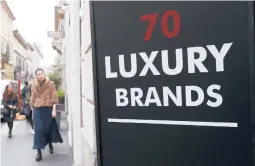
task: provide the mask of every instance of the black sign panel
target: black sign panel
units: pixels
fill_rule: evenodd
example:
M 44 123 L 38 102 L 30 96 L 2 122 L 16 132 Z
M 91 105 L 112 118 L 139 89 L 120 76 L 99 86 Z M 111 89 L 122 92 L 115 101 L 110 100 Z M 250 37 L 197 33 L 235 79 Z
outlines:
M 97 108 L 97 131 L 100 166 L 252 166 L 251 101 L 251 72 L 250 68 L 251 56 L 251 36 L 250 9 L 248 2 L 91 2 L 92 11 L 94 71 L 95 75 Z

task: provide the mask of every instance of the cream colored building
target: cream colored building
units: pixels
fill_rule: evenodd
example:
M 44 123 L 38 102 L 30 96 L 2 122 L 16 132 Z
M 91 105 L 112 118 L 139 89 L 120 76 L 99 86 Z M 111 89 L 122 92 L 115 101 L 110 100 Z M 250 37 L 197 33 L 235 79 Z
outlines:
M 33 66 L 33 53 L 35 50 L 33 46 L 34 45 L 32 45 L 26 41 L 17 28 L 15 27 L 16 19 L 6 1 L 4 0 L 5 1 L 1 1 L 1 31 L 0 29 L 1 35 L 1 70 L 1 79 L 12 79 L 17 80 L 19 75 L 20 77 L 21 75 L 21 81 L 23 84 L 25 80 L 29 80 L 30 78 L 30 70 L 32 70 L 30 66 Z
M 29 81 L 35 78 L 34 74 L 32 73 L 34 73 L 33 70 L 34 72 L 33 65 L 34 62 L 33 61 L 33 56 L 36 56 L 34 55 L 35 49 L 29 42 L 28 46 L 29 50 L 28 48 L 27 60 L 26 58 L 27 68 L 27 81 Z
M 1 25 L 0 23 L 1 29 L 0 28 L 1 38 L 1 79 L 8 79 L 10 80 L 14 79 L 14 75 L 13 70 L 14 70 L 13 63 L 13 42 L 12 44 L 13 38 L 13 32 L 12 34 L 13 28 L 13 23 L 14 23 L 16 19 L 13 14 L 6 1 L 2 1 L 0 2 L 1 8 Z
M 19 75 L 20 76 L 22 84 L 24 81 L 28 80 L 28 66 L 27 61 L 28 55 L 32 52 L 30 48 L 29 49 L 29 45 L 18 30 L 14 30 L 13 33 L 14 38 L 13 42 L 14 56 L 14 76 L 15 80 L 17 80 Z

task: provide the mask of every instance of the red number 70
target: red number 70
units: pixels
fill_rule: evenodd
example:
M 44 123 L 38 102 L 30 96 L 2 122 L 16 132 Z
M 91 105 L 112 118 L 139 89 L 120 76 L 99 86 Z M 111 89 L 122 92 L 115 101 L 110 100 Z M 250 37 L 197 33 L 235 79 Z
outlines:
M 178 12 L 174 10 L 168 10 L 163 14 L 161 22 L 161 26 L 162 32 L 165 37 L 170 38 L 176 37 L 179 33 L 180 29 L 180 16 Z M 159 15 L 157 11 L 156 13 L 153 13 L 141 16 L 141 21 L 149 21 L 149 23 L 148 28 L 145 34 L 144 39 L 145 41 L 149 41 L 151 38 L 153 31 L 155 27 L 158 16 Z M 173 30 L 169 32 L 168 23 L 168 22 L 170 15 L 173 19 Z

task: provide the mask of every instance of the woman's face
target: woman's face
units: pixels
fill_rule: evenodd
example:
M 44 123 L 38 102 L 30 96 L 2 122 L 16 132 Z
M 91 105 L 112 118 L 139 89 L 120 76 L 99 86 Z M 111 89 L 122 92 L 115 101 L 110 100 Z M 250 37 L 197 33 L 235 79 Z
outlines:
M 11 92 L 13 91 L 13 88 L 11 84 L 9 85 L 8 86 L 8 91 Z
M 42 71 L 40 70 L 36 72 L 36 77 L 39 81 L 43 81 L 45 78 L 45 73 Z

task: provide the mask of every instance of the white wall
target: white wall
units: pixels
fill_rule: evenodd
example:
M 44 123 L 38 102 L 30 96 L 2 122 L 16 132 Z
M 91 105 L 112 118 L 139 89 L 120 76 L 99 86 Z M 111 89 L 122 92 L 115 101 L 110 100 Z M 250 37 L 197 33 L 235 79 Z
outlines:
M 5 11 L 3 8 L 3 6 L 1 6 L 1 35 L 5 40 L 10 41 L 11 41 L 12 33 L 12 22 L 13 22 L 11 18 Z
M 68 114 L 67 117 L 69 123 L 69 127 L 68 136 L 69 146 L 72 147 L 73 138 L 72 129 L 72 125 L 71 120 L 72 122 L 71 102 L 71 89 L 70 72 L 71 74 L 70 65 L 70 44 L 70 27 L 69 23 L 70 13 L 70 5 L 67 5 L 65 9 L 65 37 L 64 42 L 62 48 L 65 58 L 65 66 L 66 64 L 65 71 L 65 76 L 66 80 L 65 81 L 66 90 L 67 92 L 65 94 L 66 102 L 67 114 Z
M 1 34 L 3 38 L 4 36 L 5 40 L 11 41 L 9 40 L 11 40 L 12 32 L 12 20 L 9 16 L 5 11 L 1 5 L 1 23 L 2 21 L 1 28 Z
M 68 21 L 68 17 L 72 20 L 70 25 L 66 21 L 66 38 L 65 43 L 66 49 L 65 47 L 66 69 L 66 73 L 67 75 L 66 80 L 67 84 L 68 104 L 68 112 L 69 130 L 68 134 L 69 138 L 69 143 L 72 148 L 74 162 L 74 166 L 82 166 L 82 149 L 81 144 L 82 146 L 81 119 L 81 101 L 80 78 L 80 44 L 79 37 L 80 39 L 79 12 L 79 1 L 70 1 L 68 6 L 66 8 L 66 12 L 65 16 Z
M 74 160 L 74 164 L 81 166 L 94 166 L 96 162 L 96 145 L 95 122 L 95 111 L 94 105 L 90 101 L 94 101 L 93 81 L 92 60 L 92 54 L 91 49 L 86 53 L 91 43 L 90 20 L 89 5 L 89 1 L 85 0 L 82 0 L 81 7 L 81 48 L 81 68 L 82 72 L 81 77 L 81 85 L 82 99 L 81 97 L 82 110 L 73 109 L 79 99 L 80 92 L 74 91 L 74 84 L 73 79 L 78 77 L 73 77 L 73 72 L 74 66 L 77 67 L 73 56 L 77 54 L 73 49 L 74 39 L 72 35 L 77 34 L 75 27 L 72 26 L 73 20 L 71 20 L 71 24 L 69 27 L 68 18 L 72 19 L 75 17 L 68 14 L 73 13 L 71 5 L 66 6 L 65 13 L 65 38 L 63 44 L 62 50 L 65 57 L 65 62 L 66 68 L 65 72 L 66 84 L 65 86 L 67 91 L 68 97 L 66 101 L 68 104 L 68 111 L 69 133 L 68 131 L 69 139 L 69 144 L 73 149 Z M 82 123 L 80 126 L 79 122 L 81 118 L 76 116 L 79 115 L 79 111 L 82 111 Z M 79 45 L 78 43 L 75 44 Z
M 94 105 L 90 102 L 88 101 L 94 101 L 93 81 L 92 58 L 92 51 L 91 49 L 86 53 L 91 43 L 91 35 L 90 18 L 89 1 L 82 1 L 81 11 L 82 15 L 81 30 L 82 28 L 81 34 L 82 46 L 81 50 L 82 50 L 82 91 L 83 96 L 82 100 L 83 116 L 83 126 L 84 126 L 82 130 L 83 134 L 81 135 L 83 136 L 82 140 L 83 157 L 83 166 L 93 166 L 95 165 L 96 155 L 96 150 L 95 117 L 95 110 Z

